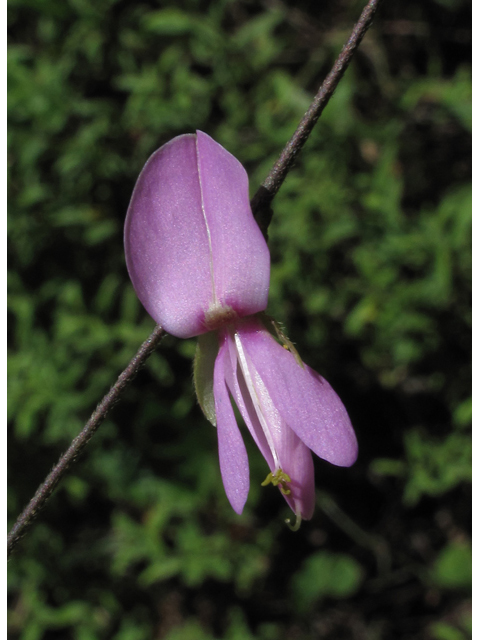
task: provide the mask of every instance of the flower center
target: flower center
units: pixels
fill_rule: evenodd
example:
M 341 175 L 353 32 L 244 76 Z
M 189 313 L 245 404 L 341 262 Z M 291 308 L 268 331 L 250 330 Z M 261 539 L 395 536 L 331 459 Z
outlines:
M 223 306 L 218 303 L 213 303 L 205 314 L 204 324 L 208 330 L 213 331 L 218 329 L 227 324 L 229 324 L 235 321 L 237 317 L 236 311 L 227 305 Z

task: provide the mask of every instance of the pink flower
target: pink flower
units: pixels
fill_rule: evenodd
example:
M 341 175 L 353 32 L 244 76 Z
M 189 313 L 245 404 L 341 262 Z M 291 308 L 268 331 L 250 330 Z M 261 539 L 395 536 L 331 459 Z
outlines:
M 272 336 L 276 325 L 262 313 L 267 306 L 270 262 L 268 247 L 252 215 L 249 203 L 247 175 L 241 164 L 228 152 L 203 132 L 176 137 L 155 152 L 147 162 L 137 181 L 128 211 L 125 227 L 125 248 L 128 271 L 137 294 L 149 314 L 168 332 L 180 338 L 199 336 L 194 368 L 197 397 L 206 416 L 217 428 L 220 466 L 225 491 L 234 510 L 241 514 L 249 492 L 249 468 L 245 446 L 233 412 L 232 396 L 253 438 L 271 470 L 264 484 L 271 482 L 279 488 L 298 520 L 311 518 L 314 508 L 314 473 L 311 452 L 336 465 L 349 467 L 357 457 L 357 442 L 346 409 L 327 381 L 302 362 L 287 339 L 278 331 L 281 344 Z

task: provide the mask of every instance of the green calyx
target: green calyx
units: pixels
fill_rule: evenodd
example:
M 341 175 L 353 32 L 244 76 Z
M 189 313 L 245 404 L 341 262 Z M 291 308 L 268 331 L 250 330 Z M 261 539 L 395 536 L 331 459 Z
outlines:
M 216 421 L 215 404 L 213 390 L 214 367 L 219 348 L 218 335 L 214 332 L 209 332 L 198 337 L 196 352 L 194 362 L 194 369 L 193 373 L 195 389 L 198 401 L 203 412 L 207 419 L 216 427 Z

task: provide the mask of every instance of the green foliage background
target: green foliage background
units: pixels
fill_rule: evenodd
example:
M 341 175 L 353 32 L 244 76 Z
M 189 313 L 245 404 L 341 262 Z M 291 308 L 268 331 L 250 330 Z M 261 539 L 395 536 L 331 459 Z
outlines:
M 276 489 L 259 487 L 268 470 L 248 438 L 252 486 L 244 515 L 236 516 L 226 500 L 218 468 L 215 431 L 204 419 L 194 397 L 190 368 L 196 342 L 167 338 L 136 379 L 20 545 L 9 565 L 9 639 L 137 640 L 406 639 L 461 640 L 470 636 L 471 525 L 470 252 L 470 3 L 466 0 L 391 0 L 382 4 L 378 17 L 274 203 L 274 216 L 269 232 L 273 266 L 269 312 L 284 324 L 303 358 L 329 380 L 347 405 L 359 439 L 360 459 L 352 469 L 339 469 L 316 459 L 318 509 L 295 535 L 282 523 L 289 510 Z M 122 224 L 136 177 L 151 152 L 175 135 L 201 128 L 241 159 L 250 176 L 252 194 L 263 180 L 333 62 L 364 4 L 356 1 L 142 0 L 9 0 L 9 515 L 10 525 L 154 325 L 137 300 L 127 276 L 122 245 Z

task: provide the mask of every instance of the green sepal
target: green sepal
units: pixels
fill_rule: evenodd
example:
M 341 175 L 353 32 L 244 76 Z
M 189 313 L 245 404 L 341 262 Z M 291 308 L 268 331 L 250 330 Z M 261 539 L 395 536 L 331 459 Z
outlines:
M 198 337 L 196 352 L 194 360 L 194 385 L 198 401 L 203 412 L 207 419 L 216 427 L 216 418 L 213 388 L 214 365 L 219 349 L 219 344 L 217 332 L 209 332 Z

